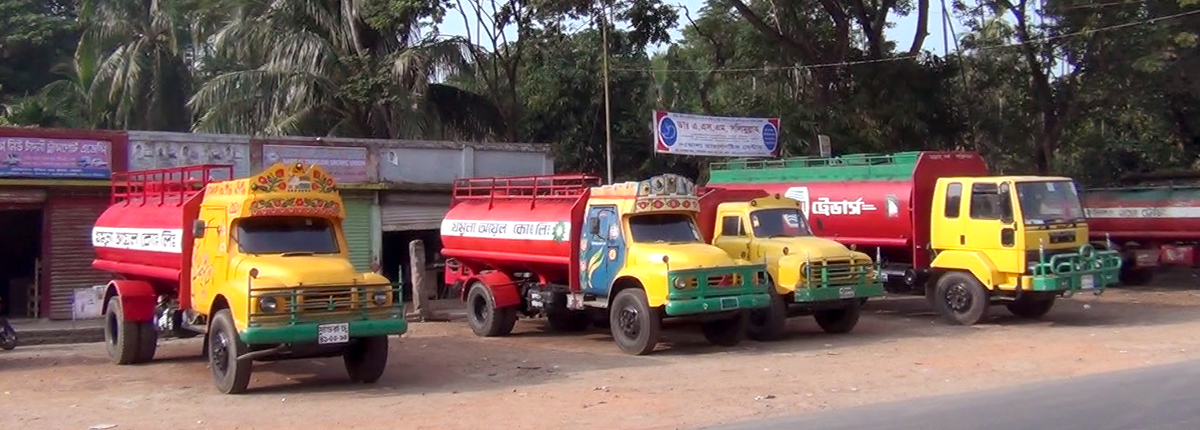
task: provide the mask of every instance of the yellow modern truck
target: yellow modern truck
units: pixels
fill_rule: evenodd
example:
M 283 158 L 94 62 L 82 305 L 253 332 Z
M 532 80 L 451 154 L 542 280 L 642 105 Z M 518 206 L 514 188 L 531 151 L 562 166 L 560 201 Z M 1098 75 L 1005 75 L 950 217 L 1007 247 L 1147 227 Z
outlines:
M 764 266 L 736 260 L 720 249 L 704 242 L 695 222 L 699 205 L 693 182 L 683 177 L 667 174 L 640 181 L 601 186 L 596 176 L 567 175 L 461 179 L 454 185 L 454 200 L 441 228 L 443 255 L 455 259 L 447 263 L 446 282 L 463 284 L 469 324 L 478 336 L 502 336 L 511 332 L 519 314 L 534 317 L 545 314 L 554 329 L 579 330 L 590 325 L 594 312 L 604 316 L 621 351 L 637 355 L 650 353 L 658 342 L 662 318 L 677 317 L 700 322 L 705 337 L 715 345 L 734 345 L 746 334 L 747 311 L 768 306 L 768 281 Z
M 1004 304 L 1016 317 L 1039 318 L 1051 310 L 1056 298 L 1084 291 L 1099 292 L 1117 282 L 1122 259 L 1113 251 L 1096 249 L 1089 241 L 1088 228 L 1075 183 L 1069 178 L 1042 176 L 991 176 L 980 155 L 973 152 L 909 152 L 892 154 L 855 154 L 832 158 L 810 157 L 763 161 L 738 160 L 712 165 L 709 186 L 777 193 L 796 200 L 815 234 L 877 254 L 887 291 L 923 294 L 949 323 L 970 325 L 980 320 L 992 304 Z
M 857 325 L 863 302 L 872 297 L 881 297 L 884 293 L 877 269 L 867 254 L 852 250 L 834 240 L 813 236 L 797 200 L 756 190 L 730 190 L 718 188 L 709 188 L 701 192 L 699 223 L 706 240 L 727 252 L 731 257 L 765 263 L 774 286 L 769 308 L 751 311 L 748 335 L 755 340 L 775 340 L 783 336 L 788 317 L 811 315 L 825 332 L 835 334 L 847 333 Z
M 252 362 L 315 357 L 341 356 L 352 381 L 371 383 L 380 377 L 388 360 L 388 335 L 400 335 L 407 330 L 398 291 L 386 278 L 374 273 L 357 273 L 350 261 L 342 224 L 346 213 L 332 177 L 318 166 L 279 163 L 248 179 L 232 180 L 232 166 L 204 165 L 113 174 L 112 204 L 98 219 L 93 227 L 94 267 L 114 274 L 105 296 L 105 337 L 109 355 L 117 365 L 152 361 L 158 337 L 191 337 L 205 333 L 205 350 L 216 386 L 224 393 L 241 393 L 248 387 Z

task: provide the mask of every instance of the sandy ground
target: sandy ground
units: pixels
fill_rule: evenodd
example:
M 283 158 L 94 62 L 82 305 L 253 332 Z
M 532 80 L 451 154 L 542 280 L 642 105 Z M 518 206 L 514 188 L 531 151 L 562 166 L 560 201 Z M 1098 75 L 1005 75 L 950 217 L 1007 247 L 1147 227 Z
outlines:
M 154 363 L 135 366 L 110 365 L 101 344 L 38 346 L 0 353 L 0 429 L 84 429 L 98 425 L 116 425 L 115 429 L 390 429 L 581 428 L 660 429 L 687 428 L 770 416 L 961 392 L 1200 358 L 1200 279 L 1190 273 L 1171 273 L 1147 287 L 1111 289 L 1100 297 L 1088 295 L 1060 301 L 1043 321 L 1023 321 L 1010 316 L 1002 307 L 993 307 L 986 324 L 956 328 L 939 322 L 919 297 L 900 297 L 869 303 L 859 326 L 850 335 L 823 335 L 809 317 L 791 320 L 789 338 L 773 343 L 746 342 L 734 348 L 709 347 L 696 330 L 685 326 L 666 331 L 667 340 L 653 356 L 623 356 L 603 330 L 581 335 L 545 333 L 543 320 L 521 321 L 513 337 L 494 339 L 476 338 L 462 322 L 413 324 L 409 334 L 391 341 L 389 370 L 374 386 L 349 384 L 339 358 L 257 364 L 248 395 L 228 396 L 216 392 L 196 339 L 164 342 Z

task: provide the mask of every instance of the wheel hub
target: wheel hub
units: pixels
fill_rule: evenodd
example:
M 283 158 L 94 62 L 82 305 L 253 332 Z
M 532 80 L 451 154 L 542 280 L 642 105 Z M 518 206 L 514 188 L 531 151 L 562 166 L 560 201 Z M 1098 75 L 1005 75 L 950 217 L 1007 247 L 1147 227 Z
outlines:
M 228 370 L 230 357 L 228 349 L 229 345 L 229 339 L 225 333 L 218 333 L 216 340 L 210 347 L 210 351 L 211 363 L 214 369 L 216 369 L 223 374 Z
M 618 316 L 618 324 L 622 334 L 629 338 L 637 338 L 640 333 L 639 313 L 637 309 L 625 307 L 621 309 Z
M 969 308 L 972 300 L 971 293 L 966 286 L 960 283 L 951 286 L 946 292 L 946 298 L 949 308 L 956 313 L 961 313 L 967 311 Z

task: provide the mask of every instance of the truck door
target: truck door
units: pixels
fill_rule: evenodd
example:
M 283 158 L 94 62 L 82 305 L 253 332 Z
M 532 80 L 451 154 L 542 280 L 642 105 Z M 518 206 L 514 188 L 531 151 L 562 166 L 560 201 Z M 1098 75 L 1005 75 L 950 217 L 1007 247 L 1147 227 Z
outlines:
M 979 182 L 972 184 L 969 197 L 969 217 L 962 221 L 964 228 L 962 232 L 964 248 L 986 252 L 990 260 L 1002 273 L 1023 273 L 1024 269 L 1020 267 L 1023 251 L 1015 246 L 1015 226 L 1009 183 Z
M 754 256 L 749 256 L 750 244 L 750 238 L 745 228 L 744 221 L 739 213 L 722 213 L 719 218 L 717 225 L 718 231 L 714 232 L 714 245 L 720 248 L 730 255 L 731 257 L 749 259 Z
M 606 297 L 617 274 L 623 265 L 625 254 L 625 247 L 619 215 L 614 205 L 591 206 L 588 212 L 586 230 L 583 234 L 586 245 L 585 251 L 581 256 L 581 266 L 583 271 L 581 281 L 584 293 Z
M 226 223 L 225 207 L 202 207 L 199 218 L 205 222 L 206 227 L 205 236 L 197 241 L 193 252 L 191 294 L 194 306 L 207 313 L 214 297 L 218 291 L 218 286 L 224 283 L 227 279 L 228 253 L 233 251 L 227 248 L 237 245 L 230 245 L 229 232 Z

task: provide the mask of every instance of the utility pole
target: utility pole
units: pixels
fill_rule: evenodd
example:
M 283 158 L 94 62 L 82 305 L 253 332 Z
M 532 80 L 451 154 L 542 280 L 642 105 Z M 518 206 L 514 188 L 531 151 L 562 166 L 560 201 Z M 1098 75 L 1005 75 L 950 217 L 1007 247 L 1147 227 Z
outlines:
M 608 24 L 607 1 L 602 3 L 602 18 L 601 22 L 602 44 L 603 80 L 605 115 L 605 129 L 606 151 L 607 175 L 607 183 L 612 184 L 614 180 L 613 167 L 613 160 L 611 134 L 611 127 L 609 89 L 608 45 L 607 40 L 607 26 Z

